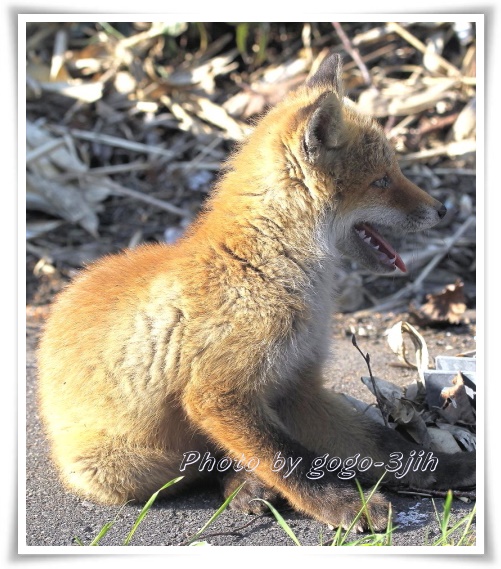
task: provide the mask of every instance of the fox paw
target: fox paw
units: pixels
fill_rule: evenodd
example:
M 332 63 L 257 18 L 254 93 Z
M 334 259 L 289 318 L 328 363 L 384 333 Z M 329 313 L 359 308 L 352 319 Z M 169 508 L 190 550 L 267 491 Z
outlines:
M 259 514 L 270 510 L 268 506 L 261 500 L 265 500 L 273 504 L 277 504 L 280 500 L 279 495 L 273 490 L 265 486 L 257 477 L 248 474 L 244 475 L 236 474 L 225 477 L 222 482 L 224 499 L 228 498 L 232 492 L 236 490 L 240 484 L 245 483 L 238 493 L 233 499 L 228 507 L 233 510 L 242 512 L 248 514 Z
M 349 499 L 340 503 L 337 499 L 334 504 L 329 504 L 329 499 L 326 500 L 327 504 L 322 507 L 319 517 L 335 527 L 341 527 L 345 530 L 351 529 L 357 532 L 362 532 L 370 530 L 381 531 L 387 527 L 389 520 L 390 503 L 379 493 L 374 493 L 368 501 L 368 496 L 365 497 L 367 501 L 364 507 L 358 495 L 358 499 Z

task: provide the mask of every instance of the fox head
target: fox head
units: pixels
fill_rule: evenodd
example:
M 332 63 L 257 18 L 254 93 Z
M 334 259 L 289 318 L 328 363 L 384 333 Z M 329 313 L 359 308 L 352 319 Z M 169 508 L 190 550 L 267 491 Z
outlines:
M 397 162 L 395 152 L 378 123 L 369 117 L 359 113 L 343 95 L 341 58 L 335 54 L 324 59 L 316 72 L 297 90 L 271 111 L 257 127 L 251 145 L 259 145 L 255 152 L 252 167 L 255 171 L 274 160 L 273 168 L 293 183 L 290 187 L 301 187 L 309 197 L 309 203 L 302 197 L 305 211 L 310 207 L 323 211 L 332 228 L 330 240 L 337 251 L 354 259 L 375 273 L 390 273 L 398 269 L 406 271 L 404 263 L 394 248 L 382 235 L 386 227 L 406 233 L 430 228 L 444 217 L 446 210 L 444 206 L 410 181 L 403 175 Z M 268 170 L 263 176 L 269 186 L 279 184 L 280 180 L 272 178 Z
M 302 148 L 301 156 L 305 169 L 311 172 L 311 177 L 321 183 L 332 193 L 335 245 L 339 251 L 354 258 L 367 268 L 378 273 L 393 272 L 397 267 L 406 272 L 406 267 L 397 252 L 381 234 L 385 227 L 396 228 L 403 232 L 419 231 L 433 226 L 444 217 L 446 210 L 444 206 L 406 178 L 400 170 L 395 153 L 379 124 L 356 111 L 343 96 L 341 74 L 341 58 L 337 55 L 332 55 L 324 59 L 318 70 L 305 84 L 304 90 L 312 99 L 311 108 L 306 111 L 307 117 L 303 124 Z
M 446 213 L 445 207 L 406 178 L 400 170 L 395 153 L 379 124 L 367 117 L 360 115 L 343 97 L 341 75 L 341 59 L 337 54 L 324 59 L 317 72 L 307 81 L 305 87 L 314 97 L 313 109 L 304 126 L 303 145 L 303 156 L 306 164 L 318 171 L 323 179 L 331 174 L 336 183 L 331 188 L 335 195 L 335 235 L 337 249 L 354 258 L 372 271 L 382 273 L 393 272 L 397 267 L 406 272 L 406 267 L 397 252 L 381 234 L 385 227 L 397 228 L 403 232 L 417 231 L 431 227 L 440 221 Z

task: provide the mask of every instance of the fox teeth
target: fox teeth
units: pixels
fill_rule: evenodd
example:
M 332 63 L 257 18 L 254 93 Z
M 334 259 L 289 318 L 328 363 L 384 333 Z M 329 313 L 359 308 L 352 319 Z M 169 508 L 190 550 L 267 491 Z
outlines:
M 391 258 L 386 254 L 380 250 L 380 244 L 374 244 L 370 236 L 366 234 L 365 230 L 361 229 L 362 230 L 357 230 L 357 233 L 364 242 L 369 245 L 372 249 L 376 251 L 379 260 L 389 265 L 394 265 L 396 260 L 396 256 Z
M 367 235 L 366 234 L 364 230 L 358 230 L 357 232 L 364 242 L 376 250 L 379 250 L 379 245 L 374 245 L 371 237 Z
M 390 265 L 394 265 L 394 264 L 396 260 L 396 256 L 392 258 L 389 258 L 386 254 L 382 253 L 379 253 L 378 258 L 386 264 Z
M 389 258 L 385 253 L 381 252 L 378 253 L 378 258 L 383 261 L 385 261 L 389 260 Z
M 365 242 L 374 249 L 377 250 L 379 250 L 379 245 L 374 245 L 371 238 L 369 237 L 368 237 L 364 239 L 363 238 L 364 242 Z

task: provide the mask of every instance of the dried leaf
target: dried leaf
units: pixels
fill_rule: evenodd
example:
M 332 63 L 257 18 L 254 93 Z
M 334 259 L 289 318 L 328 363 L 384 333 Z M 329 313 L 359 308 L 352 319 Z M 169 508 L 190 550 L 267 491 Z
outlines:
M 451 424 L 462 423 L 468 425 L 475 425 L 475 414 L 463 382 L 461 373 L 458 373 L 453 380 L 453 385 L 449 387 L 444 387 L 441 392 L 442 405 L 438 412 L 441 417 Z
M 433 73 L 439 73 L 442 67 L 441 61 L 441 57 L 436 57 L 442 55 L 445 42 L 444 32 L 440 31 L 431 35 L 426 42 L 426 50 L 423 56 L 423 63 L 425 67 Z
M 403 390 L 398 386 L 393 383 L 377 377 L 374 377 L 374 382 L 379 393 L 385 403 L 390 401 L 390 403 L 396 399 L 400 399 L 403 395 Z M 375 395 L 373 384 L 371 378 L 364 375 L 361 379 L 364 384 L 371 392 Z
M 427 302 L 418 310 L 417 317 L 421 316 L 423 320 L 429 323 L 446 322 L 452 324 L 460 324 L 463 320 L 463 316 L 467 307 L 464 292 L 464 284 L 459 280 L 454 284 L 447 285 L 440 293 L 433 295 L 426 295 Z
M 27 195 L 33 194 L 38 196 L 40 208 L 48 213 L 59 216 L 73 223 L 78 223 L 92 235 L 97 237 L 97 230 L 99 222 L 96 214 L 77 187 L 69 184 L 63 185 L 48 180 L 42 177 L 27 173 L 26 179 L 27 187 Z
M 245 119 L 254 115 L 260 114 L 267 108 L 273 106 L 285 97 L 283 96 L 303 82 L 307 69 L 307 61 L 303 58 L 287 61 L 279 65 L 266 69 L 260 78 L 252 82 L 248 88 L 239 92 L 222 104 L 229 114 Z
M 424 339 L 410 323 L 401 321 L 394 325 L 391 329 L 387 331 L 387 337 L 388 343 L 393 352 L 397 355 L 401 362 L 408 366 L 417 369 L 419 378 L 418 389 L 420 393 L 424 393 L 425 389 L 424 372 L 429 368 L 429 361 L 428 350 Z M 404 339 L 404 334 L 409 335 L 415 350 L 415 364 L 410 361 Z
M 437 426 L 440 430 L 449 432 L 465 449 L 467 451 L 472 451 L 476 449 L 476 438 L 475 434 L 471 432 L 468 428 L 457 425 L 452 425 L 445 423 L 438 422 Z
M 38 222 L 26 222 L 26 240 L 34 239 L 61 226 L 63 222 L 59 221 L 42 221 Z
M 461 452 L 461 448 L 456 441 L 453 435 L 449 432 L 436 427 L 429 427 L 428 431 L 431 441 L 431 450 L 438 452 L 443 452 L 453 454 L 457 452 Z
M 97 211 L 98 209 L 97 204 L 109 197 L 112 192 L 108 184 L 106 184 L 107 178 L 103 176 L 102 180 L 105 184 L 102 184 L 100 179 L 94 180 L 84 177 L 80 190 L 82 193 L 86 201 Z
M 184 65 L 174 70 L 163 79 L 170 86 L 181 88 L 198 85 L 204 88 L 207 93 L 212 93 L 214 89 L 215 81 L 216 76 L 227 74 L 236 69 L 239 65 L 234 61 L 238 54 L 238 50 L 234 49 L 224 54 L 215 57 L 194 67 L 192 62 L 188 65 Z M 198 62 L 195 58 L 194 62 Z
M 70 151 L 66 143 L 54 149 L 43 157 L 47 159 L 63 171 L 84 172 L 89 169 L 74 153 Z M 33 151 L 36 149 L 52 144 L 57 140 L 57 137 L 52 136 L 48 131 L 37 125 L 27 120 L 26 127 L 26 133 L 27 149 Z M 51 170 L 55 173 L 57 171 Z
M 452 127 L 452 136 L 453 140 L 458 141 L 475 137 L 476 127 L 476 98 L 474 97 L 468 102 L 459 114 Z
M 221 106 L 211 101 L 205 97 L 193 97 L 191 100 L 194 110 L 198 117 L 222 129 L 230 139 L 237 140 L 242 140 L 252 129 L 243 123 L 239 122 L 230 116 L 226 110 Z M 188 101 L 185 101 L 185 106 L 187 105 Z
M 373 405 L 368 404 L 347 394 L 341 394 L 342 398 L 346 400 L 348 404 L 352 406 L 356 410 L 372 420 L 384 426 L 384 420 L 379 409 Z
M 87 103 L 92 103 L 100 99 L 103 95 L 104 83 L 98 81 L 94 82 L 86 82 L 79 80 L 71 80 L 73 81 L 55 82 L 42 82 L 39 84 L 42 90 L 55 93 Z
M 456 90 L 457 79 L 445 78 L 428 85 L 417 83 L 404 83 L 400 81 L 394 81 L 384 88 L 380 89 L 371 87 L 363 91 L 359 97 L 357 106 L 362 112 L 376 117 L 413 115 L 434 108 L 437 103 L 447 98 L 453 100 L 458 97 Z
M 430 444 L 430 440 L 425 423 L 421 416 L 417 406 L 410 401 L 403 398 L 403 390 L 395 384 L 379 378 L 374 377 L 374 382 L 383 406 L 383 410 L 396 424 L 402 428 L 418 443 L 428 448 Z M 371 377 L 362 377 L 362 381 L 371 392 L 375 395 Z

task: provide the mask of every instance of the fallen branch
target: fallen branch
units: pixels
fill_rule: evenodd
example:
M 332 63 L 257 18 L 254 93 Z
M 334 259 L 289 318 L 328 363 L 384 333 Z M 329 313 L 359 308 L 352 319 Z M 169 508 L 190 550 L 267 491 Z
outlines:
M 472 225 L 475 223 L 475 217 L 470 215 L 455 233 L 453 236 L 445 240 L 445 247 L 439 252 L 435 256 L 425 268 L 413 283 L 409 283 L 406 287 L 397 292 L 394 298 L 399 298 L 410 292 L 413 292 L 421 288 L 422 283 L 434 268 L 450 250 L 452 247 L 467 230 Z
M 359 52 L 351 43 L 348 37 L 341 26 L 340 22 L 333 22 L 332 24 L 335 30 L 342 42 L 346 50 L 351 56 L 356 63 L 360 70 L 364 79 L 365 84 L 369 86 L 372 85 L 372 81 L 371 76 L 364 62 L 360 56 Z
M 102 180 L 102 184 L 108 187 L 114 193 L 120 195 L 124 195 L 144 202 L 169 212 L 185 218 L 191 218 L 192 216 L 191 212 L 173 205 L 167 202 L 128 188 L 124 187 L 119 184 L 108 179 Z
M 384 411 L 383 404 L 373 375 L 371 370 L 370 363 L 370 357 L 368 353 L 365 356 L 359 347 L 356 341 L 356 337 L 353 333 L 352 338 L 352 343 L 362 356 L 364 359 L 367 365 L 371 381 L 377 401 L 378 406 L 384 421 L 385 427 L 389 428 L 386 415 Z
M 399 162 L 402 167 L 419 161 L 427 161 L 431 158 L 441 157 L 439 156 L 455 157 L 476 152 L 476 140 L 463 140 L 458 142 L 453 142 L 433 148 L 407 154 L 398 158 Z
M 89 131 L 85 131 L 78 129 L 68 129 L 54 124 L 51 128 L 54 132 L 61 134 L 68 134 L 76 138 L 92 142 L 95 142 L 136 152 L 152 154 L 157 154 L 171 159 L 176 157 L 178 153 L 160 147 L 132 141 L 104 134 Z
M 65 138 L 60 138 L 58 139 L 53 139 L 31 151 L 26 153 L 26 165 L 43 157 L 57 149 L 65 144 Z
M 447 491 L 428 489 L 421 489 L 412 487 L 408 490 L 398 490 L 398 494 L 420 495 L 426 497 L 434 497 L 445 498 L 449 492 Z M 476 500 L 476 491 L 463 491 L 451 490 L 453 497 L 458 498 L 466 498 L 472 500 Z
M 428 53 L 427 47 L 409 31 L 405 29 L 399 24 L 395 22 L 389 22 L 389 28 L 397 33 L 411 45 L 423 54 L 423 55 Z M 444 68 L 453 76 L 457 76 L 461 77 L 461 71 L 444 58 L 437 54 L 433 54 L 437 61 Z

